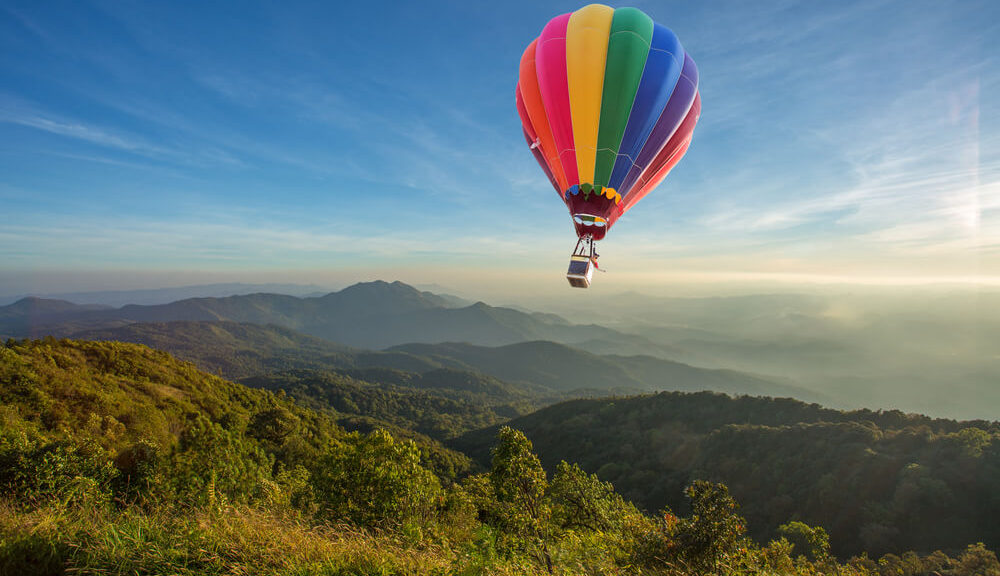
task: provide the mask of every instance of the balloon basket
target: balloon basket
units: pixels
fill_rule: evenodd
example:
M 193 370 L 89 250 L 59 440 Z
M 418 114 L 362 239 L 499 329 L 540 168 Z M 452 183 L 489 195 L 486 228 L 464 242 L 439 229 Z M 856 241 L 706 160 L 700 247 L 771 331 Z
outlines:
M 579 239 L 571 257 L 566 277 L 569 283 L 572 287 L 583 288 L 587 288 L 591 285 L 594 269 L 598 266 L 596 265 L 597 255 L 595 249 L 595 245 L 592 236 L 588 235 L 580 238 Z

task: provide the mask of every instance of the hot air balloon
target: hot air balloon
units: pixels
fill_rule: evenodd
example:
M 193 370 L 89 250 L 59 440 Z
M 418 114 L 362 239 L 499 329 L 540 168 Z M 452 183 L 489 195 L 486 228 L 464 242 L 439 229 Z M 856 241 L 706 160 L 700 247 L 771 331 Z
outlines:
M 697 67 L 672 31 L 635 8 L 612 8 L 597 3 L 553 18 L 523 52 L 515 97 L 525 139 L 534 157 L 569 210 L 578 238 L 567 276 L 571 286 L 589 287 L 597 257 L 594 242 L 603 239 L 618 218 L 659 185 L 686 152 L 701 110 Z

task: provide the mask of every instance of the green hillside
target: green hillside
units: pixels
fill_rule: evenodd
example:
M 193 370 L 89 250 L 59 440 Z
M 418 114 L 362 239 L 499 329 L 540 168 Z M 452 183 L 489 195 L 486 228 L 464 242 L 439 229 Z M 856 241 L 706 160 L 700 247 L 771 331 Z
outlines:
M 509 427 L 497 431 L 485 472 L 454 482 L 434 474 L 419 446 L 378 429 L 367 434 L 346 433 L 331 422 L 336 410 L 326 405 L 321 412 L 293 404 L 282 394 L 248 388 L 199 371 L 192 365 L 140 345 L 47 339 L 39 341 L 8 341 L 0 349 L 0 574 L 329 574 L 579 574 L 606 575 L 801 574 L 834 573 L 864 576 L 940 574 L 967 576 L 1000 572 L 995 554 L 979 544 L 947 554 L 886 556 L 876 562 L 863 556 L 840 562 L 831 557 L 825 530 L 798 522 L 784 524 L 777 540 L 756 542 L 745 536 L 747 524 L 725 485 L 697 481 L 684 488 L 689 513 L 644 515 L 615 492 L 611 485 L 564 461 L 546 474 L 525 435 Z M 447 414 L 450 407 L 435 400 L 421 405 L 362 382 L 342 381 L 321 390 L 341 389 L 336 402 L 364 400 L 367 392 L 403 423 L 421 423 L 417 409 Z
M 983 541 L 994 547 L 1000 545 L 1000 529 L 994 520 L 1000 512 L 1000 423 L 959 422 L 891 411 L 837 411 L 789 399 L 731 397 L 719 394 L 662 393 L 650 396 L 564 402 L 508 422 L 533 440 L 544 465 L 552 468 L 561 460 L 573 461 L 614 485 L 622 494 L 649 510 L 681 506 L 680 489 L 696 478 L 726 483 L 743 505 L 753 533 L 760 540 L 775 536 L 777 527 L 790 518 L 822 526 L 830 532 L 834 550 L 842 554 L 881 553 L 902 549 L 958 548 L 970 541 Z M 451 445 L 486 463 L 495 428 L 472 432 L 454 441 Z
M 192 364 L 176 360 L 167 353 L 134 344 L 45 339 L 37 341 L 11 342 L 0 349 L 2 355 L 0 399 L 7 418 L 16 418 L 43 434 L 57 434 L 83 430 L 100 431 L 98 439 L 105 449 L 119 450 L 143 441 L 152 442 L 167 451 L 177 444 L 180 434 L 195 417 L 202 416 L 228 430 L 244 429 L 257 414 L 274 409 L 286 411 L 297 422 L 295 440 L 314 450 L 342 433 L 328 418 L 300 408 L 289 400 L 269 392 L 250 389 L 200 371 Z
M 482 392 L 476 381 L 470 382 L 466 373 L 458 373 L 464 378 L 455 382 L 436 380 L 435 375 L 450 373 L 445 370 L 432 373 L 426 378 L 407 379 L 407 385 L 396 385 L 383 382 L 376 384 L 337 372 L 298 370 L 248 378 L 240 381 L 247 386 L 275 391 L 282 390 L 298 403 L 341 419 L 361 416 L 426 435 L 439 440 L 446 440 L 470 431 L 491 426 L 528 412 L 531 405 L 525 401 L 516 404 L 495 403 L 492 388 Z M 458 385 L 463 388 L 443 388 L 444 384 Z
M 134 323 L 114 328 L 90 329 L 73 334 L 74 339 L 131 342 L 170 352 L 174 356 L 195 363 L 200 369 L 232 379 L 236 379 L 289 369 L 328 369 L 353 365 L 354 355 L 361 351 L 275 325 L 265 325 L 220 321 L 177 321 L 173 322 Z

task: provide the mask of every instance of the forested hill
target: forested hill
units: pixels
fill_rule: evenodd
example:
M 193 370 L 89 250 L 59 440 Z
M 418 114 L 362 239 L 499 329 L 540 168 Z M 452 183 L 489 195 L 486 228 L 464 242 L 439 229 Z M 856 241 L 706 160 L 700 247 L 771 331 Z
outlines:
M 1000 425 L 994 422 L 959 422 L 891 411 L 837 411 L 789 399 L 738 397 L 707 393 L 662 393 L 650 396 L 562 402 L 507 423 L 530 437 L 543 463 L 552 468 L 561 460 L 572 461 L 612 483 L 622 494 L 650 510 L 683 506 L 678 490 L 696 478 L 726 483 L 741 502 L 753 534 L 759 538 L 771 537 L 778 526 L 790 518 L 826 527 L 836 552 L 879 554 L 889 550 L 957 547 L 968 541 L 983 541 L 994 547 L 1000 545 L 1000 455 Z M 489 442 L 495 428 L 468 433 L 452 445 L 482 462 L 489 461 Z
M 594 475 L 564 461 L 547 475 L 526 436 L 510 427 L 496 431 L 486 473 L 454 476 L 424 454 L 419 445 L 381 430 L 363 434 L 345 432 L 333 423 L 334 405 L 369 400 L 390 411 L 400 429 L 427 422 L 425 411 L 467 414 L 457 403 L 410 400 L 402 392 L 357 381 L 326 380 L 322 372 L 291 371 L 257 383 L 263 387 L 298 383 L 318 411 L 290 403 L 283 393 L 245 388 L 140 345 L 48 339 L 0 344 L 0 574 L 128 573 L 133 574 L 492 574 L 646 574 L 667 576 L 835 573 L 856 576 L 975 575 L 1000 573 L 996 555 L 974 539 L 943 554 L 834 558 L 824 528 L 793 521 L 782 524 L 774 541 L 746 539 L 746 522 L 725 485 L 696 480 L 683 489 L 688 505 L 645 515 Z M 914 486 L 895 494 L 907 504 L 919 503 L 925 485 L 946 495 L 935 523 L 940 545 L 951 546 L 957 537 L 974 533 L 953 519 L 978 519 L 995 507 L 975 486 L 994 477 L 989 469 L 969 467 L 979 459 L 995 463 L 994 431 L 941 421 L 913 420 L 941 443 L 939 453 L 964 474 L 983 473 L 966 484 L 982 505 L 979 515 L 969 511 L 961 492 L 934 473 L 926 459 L 910 466 Z M 565 414 L 553 421 L 568 433 L 597 430 L 612 444 L 651 423 L 624 413 L 626 427 L 612 427 L 616 405 L 634 401 L 576 403 L 553 408 L 552 417 L 568 406 L 582 410 L 577 421 Z M 815 418 L 814 427 L 836 413 L 785 401 L 777 417 L 765 399 L 737 413 L 739 418 L 771 425 L 724 427 L 720 431 L 794 429 L 778 423 Z M 662 395 L 696 400 L 677 409 L 676 431 L 690 427 L 688 449 L 711 451 L 715 434 L 697 426 L 712 410 L 694 410 L 713 395 Z M 839 438 L 822 431 L 797 435 L 801 442 L 827 439 L 810 462 L 853 470 L 852 450 L 838 451 Z M 854 436 L 865 436 L 899 415 L 876 415 L 872 425 L 861 425 L 847 417 L 833 426 L 854 426 Z M 616 466 L 644 463 L 637 452 L 664 448 L 655 442 L 617 455 Z M 911 505 L 913 516 L 884 526 L 903 530 L 925 510 Z M 647 487 L 671 480 L 649 473 Z M 651 426 L 659 443 L 672 432 Z M 824 499 L 831 491 L 830 480 L 816 488 Z M 783 440 L 790 453 L 804 454 L 791 440 Z M 968 453 L 953 455 L 947 437 Z M 755 447 L 745 442 L 736 446 L 753 456 Z M 791 507 L 788 520 L 804 517 Z M 602 447 L 588 431 L 591 448 Z M 723 445 L 708 457 L 725 456 Z M 886 458 L 877 459 L 891 476 Z M 768 496 L 759 486 L 754 498 Z M 744 509 L 757 509 L 751 498 Z M 767 465 L 782 469 L 780 459 Z
M 116 341 L 137 343 L 168 352 L 178 358 L 192 362 L 203 370 L 232 380 L 292 369 L 330 369 L 354 366 L 354 356 L 362 351 L 275 325 L 263 325 L 222 321 L 176 321 L 160 323 L 132 323 L 124 326 L 86 330 L 75 333 L 72 337 L 87 340 Z
M 201 371 L 192 364 L 177 360 L 167 353 L 136 344 L 45 339 L 0 348 L 4 356 L 0 369 L 0 404 L 17 409 L 19 417 L 41 428 L 56 431 L 88 430 L 99 436 L 106 449 L 119 452 L 142 448 L 147 442 L 169 452 L 177 445 L 182 431 L 192 426 L 193 419 L 206 418 L 199 425 L 217 424 L 228 431 L 263 428 L 291 426 L 295 433 L 281 432 L 281 454 L 288 457 L 285 466 L 306 462 L 331 439 L 345 434 L 335 421 L 344 420 L 351 428 L 380 426 L 391 427 L 403 417 L 372 410 L 366 420 L 359 422 L 360 414 L 336 410 L 330 402 L 317 411 L 301 407 L 277 387 L 247 387 Z M 420 434 L 423 430 L 417 426 L 403 426 L 400 431 L 415 439 L 427 465 L 446 478 L 470 470 L 467 458 Z M 326 394 L 355 392 L 366 409 L 392 392 L 375 393 L 374 386 L 339 376 L 353 384 L 353 389 L 324 388 Z M 472 419 L 473 407 L 464 402 L 462 416 Z M 412 405 L 428 399 L 402 397 Z M 423 421 L 432 420 L 439 414 L 432 411 Z M 483 417 L 491 423 L 499 420 L 496 415 Z M 289 390 L 295 389 L 286 378 Z M 488 408 L 478 411 L 493 414 Z
M 158 451 L 169 451 L 179 444 L 183 431 L 194 425 L 210 428 L 221 434 L 254 426 L 253 422 L 265 427 L 275 425 L 266 421 L 270 417 L 283 419 L 290 428 L 282 440 L 287 449 L 305 457 L 344 432 L 327 417 L 300 407 L 280 395 L 239 385 L 200 371 L 192 364 L 176 360 L 167 353 L 133 344 L 44 339 L 0 346 L 0 403 L 3 407 L 4 427 L 21 426 L 36 430 L 45 435 L 87 434 L 109 451 L 123 453 L 154 445 Z

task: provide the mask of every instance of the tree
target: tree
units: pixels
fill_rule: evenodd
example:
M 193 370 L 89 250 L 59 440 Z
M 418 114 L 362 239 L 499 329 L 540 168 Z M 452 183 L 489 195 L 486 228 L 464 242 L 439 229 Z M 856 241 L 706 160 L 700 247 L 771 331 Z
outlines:
M 621 529 L 629 507 L 622 497 L 615 493 L 611 483 L 600 481 L 596 475 L 588 475 L 576 464 L 571 465 L 562 460 L 557 467 L 549 489 L 549 496 L 552 504 L 553 518 L 556 525 L 563 529 L 594 531 L 617 531 Z
M 721 565 L 728 562 L 737 550 L 745 532 L 746 521 L 735 513 L 738 507 L 725 485 L 699 480 L 691 484 L 684 492 L 691 502 L 692 514 L 679 521 L 677 531 L 682 557 L 699 573 L 718 573 Z
M 275 445 L 281 445 L 283 441 L 297 429 L 299 422 L 299 418 L 285 407 L 280 406 L 259 412 L 253 416 L 247 429 L 248 435 L 259 440 L 271 442 Z
M 953 573 L 956 576 L 1000 576 L 1000 562 L 994 552 L 986 548 L 984 544 L 980 542 L 974 545 L 969 545 L 958 559 L 958 564 Z
M 224 501 L 246 502 L 257 495 L 266 480 L 270 480 L 274 460 L 260 448 L 255 441 L 208 419 L 203 414 L 198 414 L 180 436 L 178 445 L 169 458 L 169 483 L 176 498 L 180 501 L 199 504 L 213 504 Z
M 17 430 L 0 427 L 0 495 L 10 496 L 27 501 L 42 501 L 57 498 L 63 501 L 86 501 L 91 503 L 107 501 L 111 495 L 110 488 L 119 473 L 111 461 L 110 454 L 92 439 L 68 436 L 49 441 L 31 430 Z
M 443 492 L 439 481 L 431 471 L 421 466 L 419 448 L 410 440 L 397 441 L 386 431 L 379 429 L 367 435 L 352 433 L 343 440 L 333 443 L 319 461 L 313 477 L 322 514 L 333 519 L 346 519 L 362 526 L 398 527 L 408 523 L 422 524 L 427 521 L 442 499 Z
M 803 522 L 794 521 L 781 525 L 778 529 L 779 534 L 788 540 L 793 546 L 793 553 L 807 557 L 812 562 L 821 562 L 827 560 L 830 556 L 830 543 L 828 533 L 821 527 L 811 527 Z
M 545 497 L 548 484 L 545 472 L 533 451 L 531 442 L 520 431 L 504 426 L 497 435 L 498 442 L 493 451 L 490 479 L 498 505 L 497 516 L 502 525 L 501 529 L 527 547 L 537 547 L 548 571 L 552 572 L 552 563 L 547 544 L 549 536 L 551 511 Z

